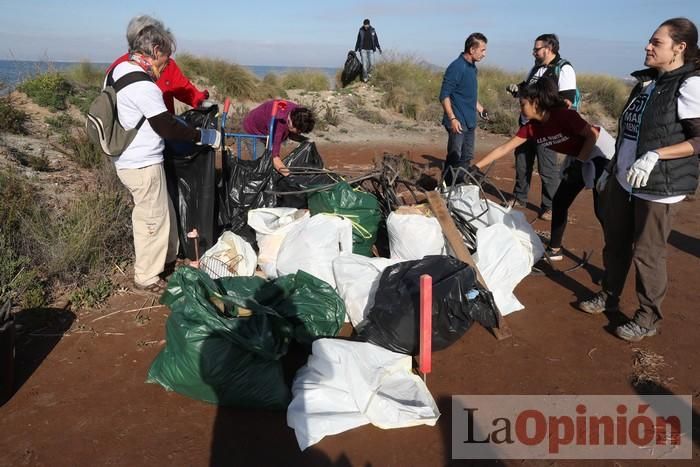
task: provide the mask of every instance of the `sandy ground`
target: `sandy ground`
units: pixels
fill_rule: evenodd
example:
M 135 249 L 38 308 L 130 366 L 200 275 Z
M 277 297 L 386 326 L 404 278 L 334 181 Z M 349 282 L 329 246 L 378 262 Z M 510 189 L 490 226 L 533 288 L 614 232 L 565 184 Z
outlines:
M 143 383 L 149 366 L 163 344 L 168 309 L 153 306 L 149 298 L 132 292 L 115 295 L 103 309 L 74 312 L 57 307 L 19 312 L 26 326 L 17 343 L 18 384 L 15 394 L 0 410 L 0 466 L 179 465 L 408 466 L 475 465 L 519 466 L 600 466 L 697 465 L 700 454 L 698 411 L 700 356 L 697 341 L 700 318 L 695 280 L 700 266 L 700 220 L 697 202 L 683 202 L 668 245 L 669 291 L 664 304 L 667 315 L 661 334 L 635 345 L 616 339 L 611 330 L 624 319 L 622 314 L 591 316 L 576 310 L 572 303 L 595 288 L 601 274 L 601 231 L 593 215 L 591 192 L 585 192 L 575 201 L 564 244 L 569 253 L 561 267 L 569 266 L 587 250 L 593 250 L 591 264 L 568 275 L 528 276 L 515 290 L 525 309 L 506 317 L 514 337 L 500 342 L 484 329 L 474 325 L 459 342 L 435 354 L 428 386 L 442 413 L 436 426 L 389 430 L 366 426 L 327 438 L 301 453 L 291 429 L 286 426 L 285 413 L 216 407 L 165 391 L 162 387 Z M 692 395 L 695 421 L 693 460 L 677 462 L 548 460 L 454 461 L 451 452 L 451 396 L 461 394 L 524 394 L 531 395 L 584 394 L 634 394 L 649 391 Z M 403 135 L 350 142 L 318 140 L 320 152 L 329 166 L 366 166 L 376 155 L 402 153 L 425 165 L 438 164 L 444 156 L 444 130 L 437 127 L 416 140 L 402 139 Z M 658 356 L 664 363 L 655 369 L 659 387 L 642 389 L 632 384 L 634 355 L 638 348 Z M 491 173 L 495 184 L 509 193 L 513 182 L 512 160 L 502 160 Z M 284 360 L 288 380 L 305 360 L 305 354 L 297 348 Z M 635 308 L 632 274 L 623 295 L 622 312 L 629 317 Z M 535 176 L 527 216 L 533 220 L 539 200 L 539 180 Z M 479 154 L 504 139 L 480 134 L 477 145 Z M 550 229 L 546 222 L 535 220 L 534 227 L 541 232 Z

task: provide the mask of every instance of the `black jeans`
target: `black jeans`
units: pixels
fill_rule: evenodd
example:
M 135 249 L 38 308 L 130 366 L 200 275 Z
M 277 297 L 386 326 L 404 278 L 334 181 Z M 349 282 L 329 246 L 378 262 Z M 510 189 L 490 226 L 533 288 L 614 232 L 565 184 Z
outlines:
M 535 141 L 529 140 L 516 148 L 515 152 L 516 166 L 516 180 L 513 195 L 521 202 L 526 203 L 528 198 L 535 158 L 537 158 L 538 164 L 538 170 L 542 183 L 541 209 L 552 209 L 553 198 L 558 188 L 561 176 L 559 164 L 557 160 L 557 153 L 553 151 L 536 144 Z
M 577 196 L 585 187 L 582 170 L 583 164 L 578 160 L 573 160 L 563 173 L 560 183 L 553 200 L 550 245 L 553 249 L 561 247 L 562 242 L 568 219 L 568 212 L 569 208 Z M 595 167 L 595 180 L 596 182 L 603 172 L 608 162 L 605 158 L 600 157 L 592 159 Z M 602 212 L 599 205 L 599 195 L 593 187 L 593 194 L 594 212 L 601 226 L 603 226 L 603 221 Z

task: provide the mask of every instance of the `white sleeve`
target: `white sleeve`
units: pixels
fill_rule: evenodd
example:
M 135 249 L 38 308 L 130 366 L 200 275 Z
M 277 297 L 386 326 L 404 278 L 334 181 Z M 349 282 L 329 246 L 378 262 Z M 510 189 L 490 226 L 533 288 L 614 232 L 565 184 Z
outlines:
M 164 103 L 162 92 L 155 83 L 145 81 L 143 82 L 136 82 L 129 86 L 134 86 L 135 96 L 136 97 L 133 101 L 135 105 L 147 119 L 168 111 Z
M 563 91 L 576 89 L 576 75 L 572 65 L 566 64 L 561 67 L 558 81 L 559 91 Z
M 679 94 L 677 106 L 679 119 L 685 119 L 700 118 L 700 76 L 693 76 L 684 81 L 679 88 Z

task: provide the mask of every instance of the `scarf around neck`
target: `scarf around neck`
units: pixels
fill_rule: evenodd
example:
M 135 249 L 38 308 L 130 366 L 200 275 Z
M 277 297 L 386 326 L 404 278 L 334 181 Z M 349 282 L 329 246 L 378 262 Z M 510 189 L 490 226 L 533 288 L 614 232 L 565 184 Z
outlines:
M 147 58 L 147 57 L 140 53 L 136 52 L 131 52 L 129 55 L 129 61 L 134 63 L 138 65 L 155 81 L 159 78 L 160 74 L 159 70 L 155 68 Z

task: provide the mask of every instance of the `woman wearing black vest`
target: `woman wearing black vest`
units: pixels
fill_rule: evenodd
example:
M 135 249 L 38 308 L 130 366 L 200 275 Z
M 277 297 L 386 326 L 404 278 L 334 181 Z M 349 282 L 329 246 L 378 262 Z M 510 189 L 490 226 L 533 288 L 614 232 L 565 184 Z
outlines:
M 654 33 L 646 47 L 645 69 L 631 74 L 638 80 L 620 118 L 615 155 L 606 173 L 598 181 L 598 190 L 603 192 L 605 245 L 603 255 L 605 270 L 601 291 L 589 299 L 579 303 L 580 310 L 594 314 L 618 309 L 619 300 L 630 265 L 634 263 L 636 271 L 636 290 L 639 306 L 632 320 L 618 327 L 615 334 L 622 339 L 635 342 L 656 334 L 662 317 L 661 305 L 667 289 L 666 243 L 671 230 L 671 222 L 680 201 L 688 194 L 694 193 L 698 185 L 698 155 L 700 151 L 700 58 L 698 54 L 698 34 L 696 26 L 687 18 L 674 18 L 663 22 Z

